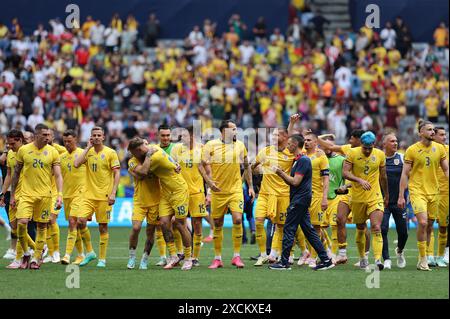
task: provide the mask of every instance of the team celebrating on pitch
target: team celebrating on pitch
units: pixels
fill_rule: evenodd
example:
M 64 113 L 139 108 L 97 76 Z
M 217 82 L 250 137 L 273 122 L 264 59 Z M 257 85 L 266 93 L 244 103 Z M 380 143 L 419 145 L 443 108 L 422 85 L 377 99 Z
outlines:
M 324 270 L 348 262 L 346 224 L 356 223 L 356 243 L 360 268 L 365 269 L 369 266 L 370 247 L 378 270 L 391 269 L 387 238 L 390 215 L 394 217 L 398 235 L 396 251 L 398 268 L 405 268 L 406 262 L 404 248 L 408 237 L 406 223 L 406 206 L 410 203 L 417 220 L 418 270 L 429 271 L 431 266 L 448 267 L 448 227 L 449 211 L 448 148 L 446 130 L 427 121 L 418 121 L 419 141 L 409 147 L 403 155 L 398 152 L 398 140 L 393 132 L 382 137 L 383 150 L 375 148 L 376 136 L 371 131 L 354 130 L 347 145 L 335 145 L 333 133 L 317 136 L 308 130 L 302 131 L 295 127 L 300 118 L 296 113 L 291 118 L 288 128 L 273 128 L 271 136 L 272 142 L 258 152 L 254 161 L 250 161 L 246 145 L 237 139 L 237 127 L 233 121 L 225 120 L 219 126 L 221 137 L 202 144 L 194 138 L 194 127 L 183 129 L 178 143 L 170 143 L 170 127 L 160 127 L 160 135 L 165 132 L 169 139 L 154 145 L 137 136 L 128 142 L 129 154 L 128 171 L 134 181 L 132 229 L 129 241 L 128 269 L 136 268 L 136 251 L 142 224 L 146 221 L 146 240 L 138 269 L 147 269 L 151 251 L 155 240 L 161 257 L 157 265 L 170 270 L 180 265 L 183 271 L 200 265 L 200 254 L 204 242 L 202 224 L 204 218 L 211 224 L 214 257 L 208 268 L 213 269 L 225 267 L 222 256 L 224 216 L 231 213 L 233 254 L 230 264 L 240 269 L 245 266 L 240 254 L 242 245 L 244 200 L 243 183 L 247 184 L 248 197 L 255 201 L 256 237 L 259 253 L 255 266 L 269 265 L 269 269 L 280 270 L 291 269 L 295 245 L 302 251 L 297 265 L 307 265 L 316 270 Z M 7 174 L 1 189 L 0 205 L 5 206 L 5 194 L 10 188 L 9 218 L 15 246 L 13 259 L 7 269 L 39 269 L 45 262 L 86 265 L 97 258 L 97 267 L 106 268 L 109 236 L 108 226 L 120 179 L 120 163 L 116 151 L 104 145 L 105 135 L 102 127 L 93 127 L 86 149 L 79 148 L 77 132 L 70 130 L 64 131 L 62 146 L 55 143 L 52 130 L 43 124 L 35 126 L 34 139 L 27 143 L 22 131 L 13 129 L 7 135 Z M 64 257 L 59 255 L 60 232 L 57 218 L 62 205 L 69 224 Z M 100 232 L 98 256 L 93 247 L 87 223 L 94 215 Z M 270 253 L 266 249 L 265 223 L 268 218 L 275 226 Z M 434 258 L 434 242 L 433 227 L 436 220 L 439 225 L 437 259 Z M 260 192 L 256 196 L 252 174 L 263 174 Z M 35 241 L 28 235 L 27 225 L 32 220 L 36 223 L 37 229 Z M 77 254 L 72 262 L 74 247 Z

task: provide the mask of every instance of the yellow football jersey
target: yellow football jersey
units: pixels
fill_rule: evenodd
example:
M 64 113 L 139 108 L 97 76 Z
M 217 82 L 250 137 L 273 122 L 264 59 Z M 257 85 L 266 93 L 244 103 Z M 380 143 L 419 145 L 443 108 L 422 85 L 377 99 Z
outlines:
M 440 161 L 447 156 L 444 146 L 433 141 L 430 146 L 427 147 L 419 141 L 409 147 L 406 151 L 404 159 L 405 159 L 405 163 L 410 163 L 412 166 L 410 173 L 408 186 L 409 190 L 412 194 L 435 195 L 439 193 L 439 171 L 441 170 Z
M 199 145 L 195 147 L 191 151 L 186 145 L 180 144 L 176 144 L 172 149 L 171 154 L 172 158 L 181 165 L 181 174 L 188 186 L 190 195 L 196 194 L 204 192 L 204 184 L 203 179 L 198 169 L 198 166 L 201 160 L 201 157 L 203 145 Z
M 274 194 L 278 196 L 285 196 L 289 194 L 289 185 L 271 169 L 274 166 L 279 166 L 285 173 L 290 174 L 291 169 L 295 158 L 293 154 L 291 154 L 287 148 L 280 152 L 276 146 L 267 146 L 258 153 L 255 161 L 261 163 L 263 173 L 263 177 L 261 185 L 260 194 Z
M 342 153 L 340 153 L 341 155 L 346 156 L 347 156 L 349 150 L 352 149 L 351 144 L 346 144 L 341 146 Z
M 24 178 L 22 180 L 22 189 L 21 196 L 34 197 L 52 197 L 52 189 L 51 185 L 52 179 L 52 167 L 55 165 L 60 165 L 60 160 L 58 152 L 54 147 L 47 145 L 40 149 L 37 148 L 34 143 L 30 143 L 21 147 L 17 153 L 17 162 L 24 164 L 22 169 Z
M 160 182 L 162 195 L 168 195 L 182 191 L 188 191 L 188 187 L 186 183 L 181 174 L 175 171 L 176 167 L 176 163 L 171 156 L 165 153 L 165 151 L 160 148 L 151 156 L 150 172 L 151 172 L 158 177 Z
M 9 150 L 7 154 L 7 167 L 10 169 L 11 179 L 13 178 L 15 170 L 15 167 L 17 163 L 17 153 L 12 150 Z M 23 176 L 23 169 L 20 174 L 18 183 L 16 187 L 16 193 L 15 195 L 17 199 L 20 195 L 22 182 Z
M 112 190 L 114 178 L 113 173 L 113 168 L 120 168 L 120 164 L 117 153 L 112 149 L 106 146 L 104 146 L 102 150 L 97 154 L 93 146 L 86 155 L 87 159 L 86 166 L 87 170 L 86 179 L 86 198 L 94 200 L 107 200 Z
M 312 196 L 316 198 L 324 196 L 323 194 L 322 172 L 329 170 L 329 164 L 328 159 L 324 152 L 316 149 L 316 153 L 310 154 L 311 155 L 305 154 L 310 158 L 312 167 Z
M 442 169 L 440 168 L 438 171 L 439 182 L 440 192 L 442 194 L 449 194 L 449 180 L 445 175 Z M 449 145 L 444 145 L 446 151 L 447 161 L 449 158 Z
M 207 142 L 203 148 L 202 159 L 211 165 L 212 174 L 212 178 L 215 182 L 217 186 L 221 189 L 220 194 L 228 194 L 242 192 L 242 180 L 240 170 L 240 164 L 243 163 L 244 159 L 247 155 L 247 150 L 242 142 L 238 141 L 228 144 L 223 143 L 221 139 L 217 139 Z
M 160 200 L 160 185 L 159 178 L 152 174 L 142 179 L 134 178 L 134 195 L 133 197 L 134 201 L 134 205 L 142 207 L 150 207 L 158 204 Z M 128 162 L 129 166 L 129 171 L 133 172 L 136 167 L 140 164 L 138 160 L 133 156 Z
M 368 158 L 363 153 L 361 147 L 351 148 L 345 160 L 353 165 L 352 171 L 353 175 L 366 181 L 371 184 L 371 190 L 365 191 L 359 183 L 352 182 L 352 201 L 357 202 L 367 202 L 380 199 L 382 196 L 379 180 L 380 175 L 379 172 L 380 168 L 385 166 L 386 161 L 385 154 L 380 150 L 374 148 Z
M 66 148 L 65 147 L 55 143 L 52 143 L 51 146 L 55 148 L 60 156 L 66 152 L 67 152 Z M 57 194 L 56 180 L 55 179 L 53 175 L 52 178 L 52 193 L 53 195 Z
M 86 176 L 86 163 L 75 169 L 74 163 L 75 159 L 81 156 L 84 150 L 78 147 L 71 154 L 67 151 L 61 155 L 61 171 L 63 179 L 63 198 L 72 198 L 76 196 L 85 192 Z

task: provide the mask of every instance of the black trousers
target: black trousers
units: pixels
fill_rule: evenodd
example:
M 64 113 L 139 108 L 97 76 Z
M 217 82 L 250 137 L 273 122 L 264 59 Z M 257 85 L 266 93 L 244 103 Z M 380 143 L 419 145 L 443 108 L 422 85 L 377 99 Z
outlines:
M 398 243 L 397 245 L 400 250 L 403 250 L 406 244 L 408 238 L 407 219 L 407 213 L 406 209 L 400 209 L 396 204 L 391 204 L 384 210 L 384 214 L 382 223 L 381 228 L 383 240 L 383 246 L 382 255 L 384 260 L 390 259 L 389 252 L 389 242 L 388 238 L 389 224 L 389 220 L 392 213 L 395 222 L 398 239 Z
M 311 199 L 310 199 L 300 203 L 293 203 L 292 201 L 287 210 L 287 215 L 284 227 L 284 231 L 282 243 L 282 250 L 281 263 L 287 266 L 292 246 L 294 245 L 295 235 L 299 224 L 306 238 L 310 244 L 316 251 L 318 253 L 318 257 L 323 261 L 327 260 L 328 256 L 323 246 L 319 236 L 311 224 L 310 215 L 308 209 L 310 205 Z

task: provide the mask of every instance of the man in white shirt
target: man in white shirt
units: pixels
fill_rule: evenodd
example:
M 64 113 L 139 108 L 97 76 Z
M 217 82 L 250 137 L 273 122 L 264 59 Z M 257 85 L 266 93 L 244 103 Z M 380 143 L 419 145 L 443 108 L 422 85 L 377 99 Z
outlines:
M 19 101 L 17 96 L 13 94 L 12 93 L 12 89 L 8 89 L 7 93 L 2 97 L 0 101 L 4 108 L 4 111 L 8 119 L 8 121 L 11 121 L 12 117 L 17 113 L 17 108 Z
M 203 34 L 199 27 L 199 26 L 196 25 L 190 33 L 188 37 L 192 44 L 192 45 L 196 45 L 199 41 L 203 40 L 204 38 Z
M 95 25 L 91 27 L 90 32 L 90 38 L 93 44 L 99 46 L 103 44 L 104 42 L 104 34 L 105 28 L 103 24 L 101 24 L 100 20 L 97 20 Z
M 384 40 L 383 45 L 385 48 L 389 50 L 390 49 L 395 48 L 396 42 L 396 33 L 394 29 L 393 30 L 390 22 L 386 22 L 386 27 L 381 31 L 380 36 L 381 39 Z
M 55 20 L 51 19 L 49 22 L 49 23 L 52 27 L 52 33 L 55 37 L 59 37 L 63 34 L 65 30 L 64 25 L 60 22 L 59 18 L 53 19 Z
M 33 109 L 33 114 L 30 115 L 27 120 L 27 125 L 31 128 L 35 128 L 36 125 L 44 122 L 44 118 L 42 114 L 39 114 L 39 108 L 35 107 Z
M 205 65 L 207 62 L 207 51 L 204 45 L 204 44 L 203 40 L 200 40 L 194 48 L 193 51 L 195 55 L 194 56 L 193 61 L 196 66 L 201 65 Z
M 239 46 L 239 48 L 241 55 L 241 62 L 243 65 L 247 65 L 250 61 L 255 52 L 254 48 L 252 45 L 251 46 L 247 40 L 245 40 L 242 45 Z
M 113 52 L 114 48 L 118 46 L 118 45 L 120 34 L 117 30 L 117 29 L 110 27 L 108 27 L 104 32 L 105 41 L 105 45 L 108 52 Z

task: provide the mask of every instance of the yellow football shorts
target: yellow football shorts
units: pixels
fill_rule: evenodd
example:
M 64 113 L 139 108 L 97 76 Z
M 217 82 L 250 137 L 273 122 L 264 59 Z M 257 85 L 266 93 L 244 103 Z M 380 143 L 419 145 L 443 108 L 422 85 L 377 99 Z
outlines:
M 183 191 L 182 192 L 164 195 L 161 195 L 159 206 L 159 216 L 162 217 L 168 216 L 175 215 L 175 218 L 179 219 L 183 219 L 187 217 L 188 213 L 189 201 L 189 196 L 187 192 Z
M 160 204 L 148 207 L 144 207 L 135 205 L 133 206 L 132 221 L 136 221 L 143 222 L 145 218 L 147 222 L 147 224 L 156 225 L 160 224 L 159 223 L 159 205 Z
M 353 216 L 352 215 L 352 220 L 354 224 L 365 224 L 366 222 L 369 218 L 371 214 L 372 213 L 377 210 L 384 212 L 384 203 L 382 198 L 371 200 L 367 202 L 352 202 L 352 204 L 351 208 Z
M 321 207 L 322 197 L 313 197 L 310 204 L 309 211 L 311 220 L 311 224 L 315 226 L 320 226 L 324 220 L 325 218 L 325 213 L 323 212 Z
M 189 200 L 188 211 L 190 216 L 195 218 L 200 217 L 204 217 L 208 216 L 208 213 L 206 209 L 205 201 L 205 197 L 204 193 L 196 193 L 198 194 L 193 194 L 189 195 Z
M 21 196 L 18 203 L 16 217 L 18 219 L 32 219 L 36 222 L 43 223 L 48 223 L 51 210 L 52 201 L 52 197 L 33 197 Z
M 449 199 L 448 194 L 441 194 L 439 197 L 439 206 L 438 204 L 439 210 L 438 217 L 440 226 L 444 227 L 448 226 L 449 222 Z
M 57 196 L 52 196 L 51 214 L 58 215 L 59 215 L 60 211 L 60 209 L 56 210 L 55 209 L 57 198 Z
M 226 214 L 228 209 L 232 212 L 243 213 L 244 200 L 243 195 L 243 191 L 235 193 L 227 194 L 219 194 L 213 192 L 211 196 L 211 214 L 212 218 L 216 219 L 221 218 Z
M 112 207 L 107 203 L 109 201 L 88 199 L 84 199 L 80 206 L 80 210 L 79 217 L 84 218 L 90 218 L 95 212 L 95 218 L 98 223 L 105 224 L 109 223 L 110 220 Z
M 336 226 L 337 224 L 336 219 L 337 221 L 337 213 L 339 201 L 340 201 L 338 197 L 333 198 L 335 199 L 328 199 L 328 207 L 325 213 L 325 217 L 322 222 L 322 226 L 326 227 L 329 226 Z
M 414 194 L 410 194 L 410 198 L 412 207 L 415 214 L 422 213 L 427 213 L 429 219 L 435 220 L 437 218 L 439 207 L 439 195 L 430 195 Z
M 63 199 L 64 211 L 66 220 L 69 220 L 69 217 L 80 217 L 81 211 L 80 212 L 81 205 L 83 201 L 82 197 L 78 196 L 74 196 L 76 197 L 69 198 L 65 198 Z
M 285 222 L 287 209 L 290 203 L 289 196 L 276 196 L 271 204 L 271 195 L 267 194 L 259 194 L 256 207 L 255 214 L 255 218 L 270 218 L 270 210 L 275 211 L 275 216 L 273 219 L 273 223 L 277 224 L 284 225 Z

